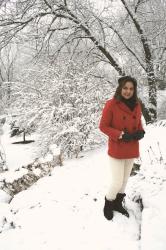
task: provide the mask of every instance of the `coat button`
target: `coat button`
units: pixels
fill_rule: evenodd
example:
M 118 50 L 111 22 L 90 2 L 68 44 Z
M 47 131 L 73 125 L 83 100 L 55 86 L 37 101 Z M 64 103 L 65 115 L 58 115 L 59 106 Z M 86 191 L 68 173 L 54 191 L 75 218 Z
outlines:
M 134 114 L 133 119 L 136 119 L 136 116 Z
M 127 119 L 125 118 L 127 117 L 123 116 L 123 120 Z

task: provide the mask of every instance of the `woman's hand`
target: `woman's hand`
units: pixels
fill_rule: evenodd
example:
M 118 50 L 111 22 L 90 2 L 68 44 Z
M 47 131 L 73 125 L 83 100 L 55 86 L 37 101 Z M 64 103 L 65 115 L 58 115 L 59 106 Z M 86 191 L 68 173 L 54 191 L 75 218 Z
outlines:
M 143 130 L 139 130 L 134 133 L 133 134 L 133 139 L 138 140 L 142 139 L 144 137 L 145 131 Z
M 128 142 L 134 139 L 133 136 L 133 134 L 130 134 L 126 132 L 122 135 L 122 140 L 126 142 Z
M 126 142 L 128 142 L 132 140 L 139 140 L 143 138 L 145 133 L 145 131 L 143 130 L 139 130 L 131 134 L 127 133 L 129 132 L 124 132 L 122 131 L 119 137 L 119 139 L 121 139 Z

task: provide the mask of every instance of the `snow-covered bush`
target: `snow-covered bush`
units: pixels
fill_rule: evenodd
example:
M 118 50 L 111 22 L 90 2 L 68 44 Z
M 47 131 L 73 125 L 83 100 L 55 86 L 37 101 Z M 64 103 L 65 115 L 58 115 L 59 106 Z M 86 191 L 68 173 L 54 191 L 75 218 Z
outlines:
M 63 68 L 62 63 L 58 64 L 42 63 L 33 66 L 33 68 L 24 69 L 17 77 L 18 81 L 13 84 L 11 91 L 10 107 L 9 111 L 12 117 L 11 122 L 15 121 L 15 126 L 29 133 L 33 133 L 34 132 L 40 134 L 38 142 L 37 142 L 43 154 L 47 152 L 49 145 L 53 143 L 60 147 L 63 154 L 68 157 L 76 156 L 83 150 L 88 149 L 97 144 L 101 143 L 102 139 L 98 130 L 98 124 L 101 110 L 104 102 L 111 94 L 111 84 L 107 83 L 100 79 L 95 79 L 92 75 L 95 68 L 86 67 L 72 61 L 63 63 Z

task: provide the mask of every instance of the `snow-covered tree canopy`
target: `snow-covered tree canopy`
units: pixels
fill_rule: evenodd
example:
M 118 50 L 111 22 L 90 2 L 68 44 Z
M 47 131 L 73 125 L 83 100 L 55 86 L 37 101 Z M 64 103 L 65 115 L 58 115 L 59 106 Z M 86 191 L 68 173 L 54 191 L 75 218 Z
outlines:
M 165 1 L 159 0 L 155 1 L 129 0 L 107 1 L 99 7 L 95 1 L 65 0 L 49 1 L 45 0 L 31 1 L 26 1 L 19 0 L 15 1 L 1 1 L 0 40 L 0 47 L 2 48 L 11 42 L 20 43 L 30 42 L 36 45 L 36 52 L 38 53 L 47 51 L 50 57 L 54 58 L 61 52 L 67 51 L 73 54 L 80 53 L 80 50 L 86 50 L 85 56 L 93 55 L 93 63 L 98 62 L 105 62 L 113 67 L 120 76 L 129 73 L 142 79 L 143 83 L 148 83 L 149 89 L 149 97 L 151 121 L 156 120 L 156 108 L 157 104 L 156 99 L 157 84 L 158 80 L 165 81 L 165 37 Z

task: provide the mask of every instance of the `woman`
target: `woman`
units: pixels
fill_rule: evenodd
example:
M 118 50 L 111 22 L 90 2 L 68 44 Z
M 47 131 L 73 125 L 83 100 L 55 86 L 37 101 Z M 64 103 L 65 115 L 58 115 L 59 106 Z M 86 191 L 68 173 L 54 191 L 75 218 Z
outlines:
M 104 133 L 108 136 L 108 145 L 109 165 L 111 173 L 110 187 L 105 197 L 104 216 L 110 221 L 113 217 L 113 211 L 117 211 L 129 217 L 129 213 L 127 211 L 122 205 L 123 200 L 126 195 L 124 191 L 133 166 L 134 158 L 139 157 L 139 143 L 138 141 L 144 137 L 144 131 L 141 122 L 141 107 L 137 95 L 137 80 L 129 76 L 125 76 L 118 79 L 119 85 L 116 90 L 114 97 L 106 102 L 105 106 L 103 110 L 99 128 Z

